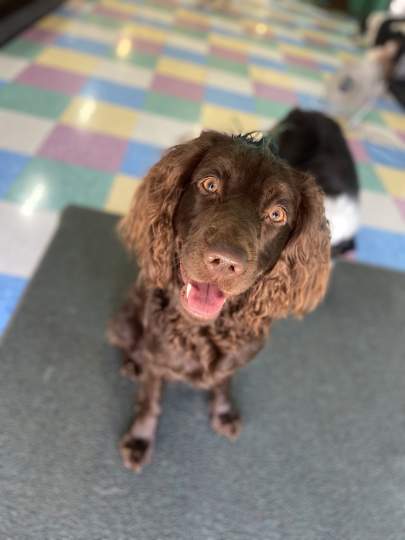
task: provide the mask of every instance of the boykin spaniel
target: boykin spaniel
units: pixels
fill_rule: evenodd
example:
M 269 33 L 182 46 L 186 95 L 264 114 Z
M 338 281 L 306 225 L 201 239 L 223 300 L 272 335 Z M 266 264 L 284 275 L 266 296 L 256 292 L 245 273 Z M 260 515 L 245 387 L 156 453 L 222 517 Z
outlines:
M 140 271 L 125 303 L 110 325 L 109 340 L 124 352 L 123 372 L 138 382 L 136 417 L 129 431 L 122 439 L 120 449 L 125 466 L 138 472 L 150 459 L 159 416 L 163 384 L 167 381 L 182 381 L 210 392 L 210 417 L 213 430 L 233 440 L 238 436 L 241 426 L 240 417 L 232 402 L 230 387 L 232 376 L 237 369 L 247 364 L 264 345 L 272 321 L 292 315 L 300 317 L 316 307 L 325 294 L 330 270 L 330 245 L 329 230 L 324 211 L 323 194 L 312 177 L 293 169 L 275 155 L 267 138 L 258 140 L 252 135 L 234 136 L 208 131 L 191 141 L 171 148 L 149 172 L 134 196 L 131 208 L 118 227 L 126 247 L 136 253 Z

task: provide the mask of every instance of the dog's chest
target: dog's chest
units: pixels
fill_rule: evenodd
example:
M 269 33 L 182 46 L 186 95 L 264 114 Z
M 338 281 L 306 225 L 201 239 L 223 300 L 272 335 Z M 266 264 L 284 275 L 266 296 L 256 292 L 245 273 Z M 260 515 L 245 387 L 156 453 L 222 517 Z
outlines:
M 174 310 L 166 309 L 154 314 L 161 320 L 154 328 L 160 328 L 160 332 L 153 331 L 153 327 L 146 331 L 150 367 L 164 377 L 170 380 L 181 380 L 202 388 L 211 388 L 228 377 L 239 367 L 243 366 L 255 353 L 251 351 L 251 341 L 245 336 L 225 324 L 208 326 L 192 325 Z

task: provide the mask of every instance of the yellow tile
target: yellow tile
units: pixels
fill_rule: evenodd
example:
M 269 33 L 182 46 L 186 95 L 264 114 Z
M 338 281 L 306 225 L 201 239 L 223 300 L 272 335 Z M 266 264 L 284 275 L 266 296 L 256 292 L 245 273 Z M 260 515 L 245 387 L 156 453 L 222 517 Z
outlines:
M 206 129 L 215 129 L 219 131 L 225 131 L 237 133 L 252 131 L 259 129 L 259 118 L 255 115 L 240 112 L 236 110 L 205 104 L 202 108 L 201 125 Z
M 404 170 L 399 170 L 384 166 L 379 165 L 374 167 L 380 179 L 389 193 L 396 197 L 405 197 L 405 174 Z
M 65 18 L 54 15 L 50 15 L 39 21 L 37 26 L 42 29 L 50 30 L 55 31 L 61 31 L 65 29 L 70 24 L 70 20 Z
M 208 17 L 194 12 L 182 9 L 177 12 L 177 17 L 182 19 L 186 21 L 207 24 L 211 21 Z
M 388 112 L 379 112 L 380 116 L 383 117 L 383 118 L 388 126 L 394 129 L 400 130 L 405 132 L 405 115 L 403 114 L 399 114 Z
M 203 83 L 205 81 L 206 73 L 206 69 L 200 67 L 192 63 L 173 59 L 168 57 L 161 57 L 157 65 L 156 71 L 161 74 L 173 76 L 179 78 L 181 78 L 199 83 Z
M 285 88 L 292 89 L 292 81 L 290 76 L 286 74 L 280 72 L 276 70 L 262 68 L 254 66 L 251 66 L 250 69 L 251 78 L 256 81 L 272 85 L 277 85 Z
M 132 137 L 136 121 L 136 113 L 125 107 L 112 105 L 89 98 L 84 98 L 78 97 L 73 100 L 68 108 L 63 115 L 61 121 L 66 124 L 84 128 L 89 130 L 126 138 Z
M 210 38 L 210 43 L 216 46 L 223 47 L 241 52 L 246 52 L 248 47 L 247 43 L 243 42 L 244 41 L 216 34 L 212 34 Z
M 92 55 L 70 51 L 62 48 L 54 47 L 47 48 L 37 57 L 36 62 L 42 64 L 69 70 L 84 74 L 88 74 L 92 73 L 97 65 L 100 61 L 100 58 Z
M 279 49 L 283 52 L 287 54 L 292 54 L 290 55 L 296 56 L 307 59 L 312 59 L 313 55 L 312 51 L 308 51 L 307 49 L 292 45 L 281 44 L 280 46 L 279 44 Z
M 102 0 L 102 5 L 106 7 L 111 8 L 117 11 L 119 11 L 126 14 L 135 14 L 137 11 L 137 7 L 133 5 L 125 3 L 115 0 Z
M 137 25 L 132 23 L 128 23 L 122 28 L 121 33 L 124 36 L 150 40 L 159 43 L 165 42 L 167 36 L 166 32 L 153 27 L 148 26 L 145 24 L 141 25 Z
M 110 212 L 117 213 L 122 215 L 126 213 L 129 209 L 133 194 L 139 186 L 141 182 L 141 179 L 124 175 L 118 175 L 115 179 L 112 185 L 108 198 L 106 202 L 105 209 Z

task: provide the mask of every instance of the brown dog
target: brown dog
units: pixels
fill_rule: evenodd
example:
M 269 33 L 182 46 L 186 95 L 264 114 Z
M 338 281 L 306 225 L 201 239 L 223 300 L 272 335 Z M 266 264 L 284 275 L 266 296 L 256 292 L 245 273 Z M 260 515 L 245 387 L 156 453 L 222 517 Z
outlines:
M 170 149 L 150 171 L 135 195 L 130 211 L 120 224 L 120 231 L 128 248 L 136 252 L 140 269 L 138 280 L 130 292 L 128 300 L 110 326 L 110 341 L 125 352 L 124 372 L 138 380 L 137 414 L 133 425 L 120 444 L 125 466 L 137 472 L 150 458 L 160 410 L 160 399 L 164 380 L 180 380 L 211 391 L 211 423 L 216 432 L 233 439 L 240 433 L 240 418 L 230 398 L 230 381 L 235 370 L 251 360 L 264 343 L 272 321 L 290 315 L 301 316 L 316 307 L 325 294 L 330 268 L 329 230 L 324 216 L 323 195 L 312 178 L 291 168 L 273 155 L 266 140 L 256 141 L 250 135 L 234 137 L 214 132 L 203 132 L 200 137 Z

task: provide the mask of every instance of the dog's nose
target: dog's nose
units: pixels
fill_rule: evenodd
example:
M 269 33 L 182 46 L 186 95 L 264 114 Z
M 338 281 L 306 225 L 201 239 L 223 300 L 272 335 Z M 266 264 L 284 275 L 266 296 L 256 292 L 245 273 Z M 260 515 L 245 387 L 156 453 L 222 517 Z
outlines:
M 216 248 L 208 250 L 205 256 L 205 264 L 214 275 L 224 277 L 235 277 L 240 275 L 245 271 L 247 263 L 247 258 L 243 251 L 239 249 L 231 249 L 227 248 L 215 249 Z

